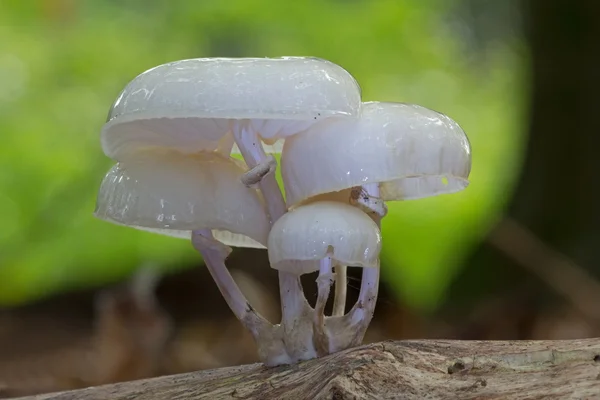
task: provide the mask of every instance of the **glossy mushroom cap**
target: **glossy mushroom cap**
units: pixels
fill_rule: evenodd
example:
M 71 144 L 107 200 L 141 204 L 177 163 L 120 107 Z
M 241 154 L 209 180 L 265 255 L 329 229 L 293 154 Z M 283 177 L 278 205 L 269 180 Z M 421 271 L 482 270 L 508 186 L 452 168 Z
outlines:
M 282 269 L 299 275 L 316 271 L 319 267 L 318 261 L 326 257 L 345 265 L 364 267 L 378 267 L 381 247 L 381 235 L 379 229 L 372 219 L 359 209 L 344 203 L 323 201 L 300 206 L 289 212 L 276 221 L 269 235 L 268 241 L 269 259 L 272 267 L 276 269 Z
M 370 183 L 378 183 L 382 200 L 404 200 L 420 198 L 459 191 L 467 187 L 471 164 L 471 152 L 469 142 L 464 132 L 456 122 L 444 115 L 417 105 L 372 102 L 363 104 L 360 119 L 334 118 L 324 121 L 308 130 L 287 139 L 283 149 L 281 165 L 288 206 L 294 206 L 316 196 L 327 194 L 333 198 L 348 198 L 350 188 Z
M 111 107 L 107 122 L 102 130 L 102 147 L 107 156 L 118 160 L 140 149 L 156 147 L 171 147 L 187 153 L 219 149 L 227 154 L 234 143 L 225 137 L 231 129 L 231 120 L 247 120 L 251 128 L 259 132 L 261 137 L 270 143 L 280 138 L 302 131 L 318 121 L 333 116 L 350 116 L 358 114 L 360 106 L 360 89 L 355 79 L 345 70 L 336 64 L 318 58 L 286 57 L 282 58 L 203 58 L 177 61 L 155 67 L 141 74 L 128 84 Z
M 216 153 L 202 153 L 186 156 L 171 150 L 141 152 L 114 166 L 103 180 L 98 196 L 95 214 L 98 218 L 119 224 L 166 235 L 190 239 L 192 230 L 212 229 L 216 238 L 228 245 L 248 247 L 262 247 L 266 245 L 270 224 L 263 199 L 257 191 L 243 185 L 240 178 L 246 171 L 237 161 Z

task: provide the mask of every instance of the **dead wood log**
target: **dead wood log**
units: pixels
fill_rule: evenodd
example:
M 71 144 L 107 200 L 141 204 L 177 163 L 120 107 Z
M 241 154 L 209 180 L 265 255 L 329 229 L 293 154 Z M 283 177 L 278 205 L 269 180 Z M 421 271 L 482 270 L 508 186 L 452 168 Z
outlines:
M 392 341 L 370 344 L 292 366 L 266 368 L 258 364 L 231 367 L 88 388 L 74 391 L 28 397 L 22 399 L 43 400 L 146 399 L 150 400 L 179 399 L 410 399 L 600 399 L 600 338 L 563 341 L 473 341 L 427 340 Z

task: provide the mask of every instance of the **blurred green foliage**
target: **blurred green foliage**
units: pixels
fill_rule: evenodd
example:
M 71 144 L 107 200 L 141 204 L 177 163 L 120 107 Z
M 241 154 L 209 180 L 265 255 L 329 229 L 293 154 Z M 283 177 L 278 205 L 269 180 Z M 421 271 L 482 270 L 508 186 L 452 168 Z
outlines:
M 0 238 L 0 305 L 16 304 L 68 288 L 96 285 L 122 278 L 145 261 L 157 261 L 172 268 L 198 258 L 187 242 L 109 224 L 92 218 L 96 189 L 112 162 L 101 153 L 98 133 L 113 99 L 129 80 L 148 68 L 177 59 L 214 56 L 259 56 L 310 55 L 328 59 L 348 69 L 361 83 L 364 99 L 416 103 L 448 114 L 462 125 L 472 142 L 473 162 L 471 186 L 462 193 L 429 199 L 392 204 L 384 224 L 383 275 L 398 288 L 398 295 L 414 306 L 432 308 L 443 298 L 444 291 L 465 257 L 489 227 L 508 197 L 520 162 L 522 92 L 520 71 L 523 60 L 513 50 L 519 43 L 497 44 L 488 49 L 485 61 L 473 60 L 445 20 L 452 2 L 440 0 L 416 1 L 373 0 L 280 2 L 273 0 L 187 1 L 129 0 L 47 0 L 29 1 L 7 0 L 0 2 Z

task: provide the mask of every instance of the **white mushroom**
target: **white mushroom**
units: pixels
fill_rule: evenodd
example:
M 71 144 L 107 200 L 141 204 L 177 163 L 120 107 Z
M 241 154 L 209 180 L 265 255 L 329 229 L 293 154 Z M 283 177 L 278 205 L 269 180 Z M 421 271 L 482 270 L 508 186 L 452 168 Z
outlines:
M 103 149 L 109 157 L 119 159 L 136 150 L 152 147 L 171 147 L 187 153 L 218 149 L 229 153 L 234 142 L 226 135 L 232 128 L 230 122 L 234 120 L 247 121 L 247 130 L 257 132 L 270 143 L 298 132 L 327 117 L 357 114 L 360 104 L 360 90 L 354 78 L 342 68 L 328 61 L 315 58 L 286 57 L 282 58 L 205 58 L 176 61 L 155 67 L 139 75 L 127 85 L 111 108 L 101 136 Z
M 261 360 L 267 365 L 289 364 L 360 344 L 373 314 L 379 283 L 380 222 L 387 210 L 385 201 L 410 199 L 457 191 L 466 187 L 470 168 L 470 145 L 461 128 L 449 118 L 419 106 L 390 103 L 361 103 L 359 86 L 348 72 L 331 62 L 314 58 L 289 57 L 273 59 L 193 59 L 164 64 L 140 74 L 124 89 L 112 107 L 101 135 L 103 151 L 118 162 L 107 174 L 100 189 L 96 213 L 99 218 L 138 229 L 191 239 L 232 311 L 255 336 Z M 268 247 L 270 263 L 279 272 L 282 323 L 272 326 L 252 308 L 223 263 L 232 250 L 227 246 Z M 345 316 L 345 265 L 363 267 L 363 276 L 358 302 Z M 315 309 L 308 305 L 298 276 L 319 270 L 319 290 Z M 281 141 L 285 141 L 282 152 L 282 170 L 287 199 L 287 206 L 274 175 L 278 162 L 266 153 L 280 152 Z M 324 317 L 324 309 L 332 283 L 334 266 L 337 280 L 333 316 Z M 230 157 L 231 152 L 242 154 L 246 165 Z
M 471 163 L 471 155 L 469 142 L 464 132 L 456 122 L 444 115 L 420 106 L 407 104 L 370 102 L 364 103 L 360 120 L 332 119 L 322 123 L 307 131 L 286 140 L 283 151 L 281 165 L 288 206 L 292 206 L 318 195 L 327 194 L 349 199 L 351 188 L 371 183 L 377 184 L 380 192 L 380 198 L 385 201 L 414 199 L 459 191 L 467 186 Z
M 459 191 L 467 186 L 471 163 L 470 144 L 465 134 L 456 122 L 444 115 L 420 106 L 406 104 L 370 102 L 364 103 L 358 120 L 338 118 L 332 118 L 286 140 L 283 148 L 281 164 L 288 206 L 295 207 L 302 204 L 326 200 L 335 200 L 356 205 L 368 212 L 378 225 L 387 211 L 385 201 L 414 199 Z M 351 313 L 358 330 L 363 334 L 369 324 L 377 297 L 379 274 L 378 269 L 365 268 L 358 301 Z
M 241 244 L 265 248 L 270 225 L 264 202 L 258 192 L 243 185 L 240 179 L 246 170 L 234 160 L 214 152 L 185 155 L 173 150 L 155 150 L 135 153 L 113 167 L 104 178 L 100 188 L 95 215 L 102 219 L 143 230 L 189 239 L 193 230 L 211 229 L 216 237 L 221 237 L 229 245 Z
M 292 273 L 301 274 L 309 273 L 319 269 L 318 261 L 327 258 L 346 265 L 375 268 L 379 267 L 379 254 L 381 247 L 381 237 L 379 228 L 366 214 L 357 208 L 343 203 L 328 201 L 312 203 L 298 207 L 287 213 L 275 223 L 269 235 L 268 242 L 269 259 L 272 267 L 276 269 L 289 269 Z
M 332 271 L 333 265 L 351 265 L 377 270 L 379 266 L 379 255 L 381 248 L 381 238 L 380 231 L 376 223 L 358 208 L 340 202 L 322 201 L 300 206 L 282 216 L 273 226 L 268 239 L 269 260 L 274 269 L 284 269 L 298 275 L 319 270 L 317 300 L 315 306 L 314 328 L 318 335 L 324 335 L 324 310 L 334 278 Z M 333 315 L 343 315 L 343 310 L 334 310 Z M 338 293 L 337 300 L 342 301 Z M 343 299 L 345 306 L 345 295 Z

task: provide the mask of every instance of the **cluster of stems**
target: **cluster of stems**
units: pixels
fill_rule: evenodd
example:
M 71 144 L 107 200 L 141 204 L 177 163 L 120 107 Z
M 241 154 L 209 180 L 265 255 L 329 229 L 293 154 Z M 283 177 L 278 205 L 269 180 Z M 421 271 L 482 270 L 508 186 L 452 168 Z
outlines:
M 378 292 L 379 268 L 363 268 L 362 280 L 358 301 L 346 315 L 346 266 L 337 264 L 328 256 L 320 261 L 317 300 L 314 309 L 308 304 L 298 275 L 284 271 L 278 271 L 282 318 L 279 324 L 273 325 L 263 317 L 250 305 L 225 266 L 225 260 L 231 249 L 213 238 L 210 230 L 200 230 L 192 232 L 192 243 L 204 258 L 205 263 L 224 298 L 235 315 L 254 336 L 261 361 L 267 365 L 291 364 L 296 362 L 321 356 L 360 344 L 369 325 L 374 311 Z M 242 181 L 248 185 L 256 185 L 263 194 L 272 225 L 288 211 L 274 173 L 277 165 L 273 157 L 266 154 L 257 133 L 250 128 L 250 123 L 239 121 L 232 124 L 234 139 L 249 169 Z M 379 188 L 377 184 L 368 184 L 359 189 L 363 192 L 355 200 L 356 205 L 364 209 L 378 225 L 385 214 L 385 204 L 379 200 Z M 329 297 L 331 286 L 335 281 L 335 294 L 332 316 L 325 316 L 325 305 Z

